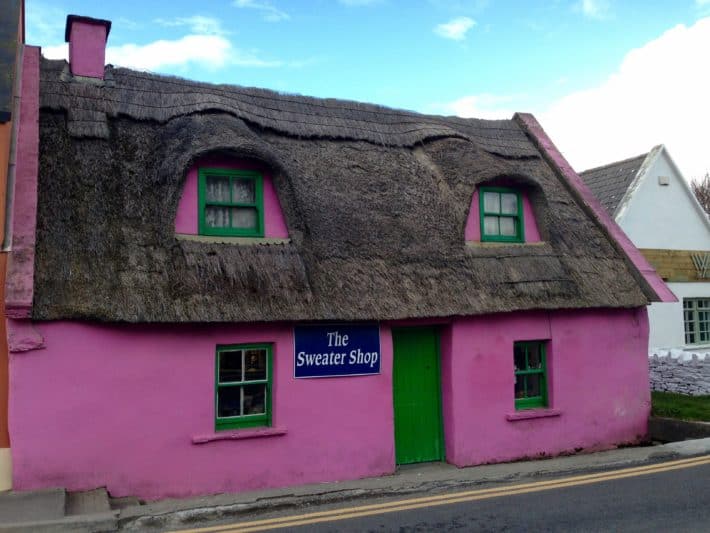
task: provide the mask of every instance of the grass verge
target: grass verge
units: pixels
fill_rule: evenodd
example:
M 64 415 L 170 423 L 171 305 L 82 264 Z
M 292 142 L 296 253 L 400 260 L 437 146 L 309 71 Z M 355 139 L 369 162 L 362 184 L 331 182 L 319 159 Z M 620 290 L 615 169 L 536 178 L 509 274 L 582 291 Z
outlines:
M 652 412 L 653 416 L 666 417 L 687 420 L 692 420 L 710 422 L 710 395 L 700 396 L 691 396 L 674 393 L 652 391 Z

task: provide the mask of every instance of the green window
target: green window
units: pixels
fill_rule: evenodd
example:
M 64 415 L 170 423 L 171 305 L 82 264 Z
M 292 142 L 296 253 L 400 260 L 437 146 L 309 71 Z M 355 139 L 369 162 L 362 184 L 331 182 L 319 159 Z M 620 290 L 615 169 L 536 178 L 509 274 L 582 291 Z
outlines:
M 257 345 L 240 345 L 218 346 L 216 352 L 216 398 L 215 402 L 216 414 L 215 429 L 219 430 L 265 426 L 271 426 L 272 368 L 272 347 L 266 343 Z
M 199 182 L 198 192 L 199 212 L 199 233 L 203 235 L 237 236 L 248 237 L 264 237 L 263 177 L 259 172 L 251 171 L 202 168 L 198 172 Z
M 520 194 L 514 190 L 505 188 L 482 187 L 479 192 L 480 204 L 481 240 L 497 242 L 524 242 L 524 232 L 522 202 Z
M 514 343 L 514 356 L 515 378 L 514 392 L 516 409 L 523 409 L 547 406 L 547 382 L 546 359 L 546 341 L 521 341 Z
M 683 303 L 685 338 L 685 343 L 689 345 L 692 344 L 705 344 L 710 343 L 710 299 L 704 298 L 684 298 Z

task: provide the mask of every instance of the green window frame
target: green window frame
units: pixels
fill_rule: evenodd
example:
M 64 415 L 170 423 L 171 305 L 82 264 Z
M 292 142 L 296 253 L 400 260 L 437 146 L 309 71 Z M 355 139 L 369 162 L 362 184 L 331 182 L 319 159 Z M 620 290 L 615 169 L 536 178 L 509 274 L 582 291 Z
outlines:
M 215 431 L 244 428 L 271 426 L 272 408 L 272 344 L 239 344 L 237 345 L 218 345 L 216 349 L 215 404 Z
M 198 172 L 198 230 L 201 235 L 252 237 L 264 237 L 264 230 L 263 176 L 260 172 L 248 170 L 234 170 L 210 168 L 200 168 Z
M 685 345 L 710 344 L 710 299 L 706 298 L 683 298 L 683 305 L 684 328 L 685 338 Z
M 481 236 L 481 242 L 524 242 L 524 224 L 522 198 L 519 192 L 511 188 L 491 187 L 480 187 L 479 192 L 479 205 Z M 514 199 L 515 204 L 511 205 Z
M 514 369 L 515 375 L 514 392 L 516 409 L 526 409 L 544 407 L 548 406 L 547 381 L 546 341 L 515 341 L 514 346 Z

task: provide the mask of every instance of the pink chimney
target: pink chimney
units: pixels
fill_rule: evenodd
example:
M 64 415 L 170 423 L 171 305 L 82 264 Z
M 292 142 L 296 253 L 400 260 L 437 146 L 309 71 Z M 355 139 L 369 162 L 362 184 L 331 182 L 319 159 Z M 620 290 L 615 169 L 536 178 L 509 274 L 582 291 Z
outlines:
M 72 75 L 103 79 L 104 77 L 105 49 L 108 36 L 111 26 L 111 21 L 75 15 L 68 15 L 66 20 L 65 41 L 69 43 L 69 62 Z

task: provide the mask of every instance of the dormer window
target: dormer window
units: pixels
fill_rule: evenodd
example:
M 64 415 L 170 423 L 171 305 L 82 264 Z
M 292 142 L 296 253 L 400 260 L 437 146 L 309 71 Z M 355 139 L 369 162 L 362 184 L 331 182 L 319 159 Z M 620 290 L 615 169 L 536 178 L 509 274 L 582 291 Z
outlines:
M 199 168 L 199 233 L 203 235 L 237 236 L 246 237 L 264 237 L 264 227 L 263 178 L 259 172 L 246 170 L 230 170 L 214 168 Z
M 495 187 L 481 187 L 480 192 L 480 208 L 481 242 L 524 242 L 523 204 L 520 194 L 514 189 Z

